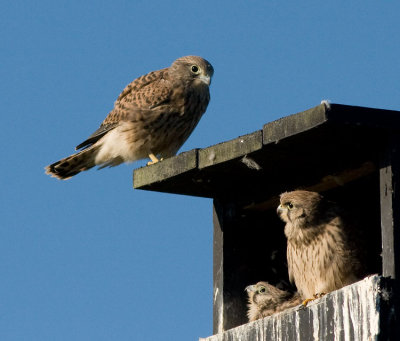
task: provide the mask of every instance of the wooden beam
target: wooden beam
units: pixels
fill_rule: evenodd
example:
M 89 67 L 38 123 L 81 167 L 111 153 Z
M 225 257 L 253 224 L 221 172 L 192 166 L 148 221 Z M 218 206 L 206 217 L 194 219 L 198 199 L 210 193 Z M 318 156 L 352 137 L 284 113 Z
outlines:
M 223 223 L 223 209 L 217 200 L 214 200 L 213 209 L 213 223 L 214 227 L 213 234 L 213 334 L 217 334 L 223 332 L 223 295 L 224 287 L 223 283 L 224 279 L 224 273 L 223 268 L 224 264 L 223 249 L 224 244 Z
M 173 178 L 197 169 L 198 163 L 198 150 L 196 149 L 195 149 L 182 153 L 174 157 L 168 158 L 151 165 L 146 166 L 135 170 L 133 174 L 133 182 L 134 188 L 142 188 L 151 190 L 153 185 L 167 178 Z
M 239 340 L 266 341 L 285 340 L 382 340 L 398 340 L 395 330 L 387 328 L 395 322 L 396 316 L 393 312 L 393 301 L 387 299 L 391 289 L 384 278 L 374 275 L 336 291 L 332 292 L 317 300 L 309 303 L 307 307 L 299 306 L 247 324 L 229 330 L 223 333 L 206 338 L 202 338 L 198 341 L 216 341 Z M 385 325 L 384 331 L 380 328 Z
M 220 333 L 227 330 L 247 322 L 246 311 L 247 313 L 247 302 L 242 299 L 246 296 L 244 290 L 246 286 L 245 275 L 247 264 L 243 263 L 244 252 L 247 251 L 243 247 L 243 231 L 237 220 L 237 208 L 235 203 L 222 201 L 214 199 L 214 225 L 213 258 L 213 329 L 214 333 Z
M 400 276 L 400 134 L 393 133 L 388 138 L 383 145 L 380 164 L 380 191 L 381 213 L 382 249 L 382 265 L 383 275 L 394 279 Z
M 326 112 L 330 110 L 323 104 L 293 115 L 287 116 L 264 125 L 263 130 L 263 144 L 278 143 L 282 139 L 307 131 L 325 123 L 329 120 Z
M 241 158 L 253 152 L 261 149 L 263 145 L 263 140 L 262 131 L 260 130 L 254 132 L 250 134 L 244 135 L 232 140 L 225 142 L 206 148 L 199 150 L 199 169 L 202 169 L 226 162 L 234 159 Z

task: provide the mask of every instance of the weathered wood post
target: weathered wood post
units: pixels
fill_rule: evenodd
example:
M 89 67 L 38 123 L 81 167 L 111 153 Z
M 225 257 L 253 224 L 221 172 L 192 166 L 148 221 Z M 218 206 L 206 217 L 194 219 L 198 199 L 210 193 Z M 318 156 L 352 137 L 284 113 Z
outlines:
M 398 290 L 400 259 L 400 112 L 333 104 L 329 108 L 322 104 L 314 108 L 264 125 L 263 129 L 236 139 L 203 149 L 190 151 L 151 166 L 134 170 L 134 188 L 213 198 L 214 244 L 214 289 L 213 306 L 214 336 L 206 339 L 210 341 L 223 340 L 303 340 L 314 339 L 329 340 L 400 339 L 395 316 L 399 311 Z M 286 243 L 281 222 L 275 212 L 280 193 L 298 188 L 317 191 L 339 202 L 359 218 L 367 239 L 369 272 L 376 275 L 332 293 L 302 309 L 297 308 L 251 323 L 247 325 L 245 287 L 263 279 L 271 283 L 288 282 L 286 263 Z

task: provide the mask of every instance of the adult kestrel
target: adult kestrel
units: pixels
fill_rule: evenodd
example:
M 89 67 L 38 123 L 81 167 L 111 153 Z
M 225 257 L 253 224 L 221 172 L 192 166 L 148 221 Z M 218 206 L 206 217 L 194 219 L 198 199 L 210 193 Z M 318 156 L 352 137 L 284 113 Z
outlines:
M 281 290 L 274 286 L 266 282 L 258 282 L 257 284 L 246 287 L 246 290 L 248 294 L 248 317 L 250 322 L 273 314 L 301 304 L 302 303 L 302 299 L 298 293 L 292 293 L 287 291 Z
M 46 167 L 46 173 L 60 179 L 67 179 L 83 171 L 98 165 L 100 169 L 109 166 L 116 166 L 124 162 L 131 162 L 149 157 L 152 163 L 158 162 L 158 158 L 165 158 L 175 155 L 191 133 L 206 110 L 210 99 L 209 88 L 214 71 L 212 65 L 203 58 L 196 56 L 187 56 L 175 60 L 170 67 L 151 72 L 136 79 L 125 88 L 116 100 L 113 110 L 109 113 L 98 129 L 86 140 L 77 146 L 76 150 L 83 149 L 77 153 L 60 160 Z
M 306 300 L 312 299 L 360 280 L 365 274 L 361 259 L 361 248 L 360 239 L 354 226 L 346 221 L 344 213 L 337 205 L 324 199 L 321 195 L 315 192 L 303 191 L 298 190 L 281 194 L 278 212 L 281 219 L 286 223 L 284 232 L 287 238 L 287 256 L 289 279 L 294 282 L 302 298 Z

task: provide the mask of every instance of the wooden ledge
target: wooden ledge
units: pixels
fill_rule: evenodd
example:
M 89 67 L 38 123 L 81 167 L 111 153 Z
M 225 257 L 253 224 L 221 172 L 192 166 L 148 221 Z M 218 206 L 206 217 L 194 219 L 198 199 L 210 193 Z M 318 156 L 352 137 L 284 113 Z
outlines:
M 328 294 L 320 299 L 310 302 L 307 307 L 300 306 L 229 330 L 206 338 L 200 338 L 200 341 L 225 341 L 244 340 L 248 341 L 305 340 L 388 340 L 392 329 L 388 328 L 395 319 L 392 296 L 393 294 L 392 281 L 377 275 L 372 275 L 354 284 Z

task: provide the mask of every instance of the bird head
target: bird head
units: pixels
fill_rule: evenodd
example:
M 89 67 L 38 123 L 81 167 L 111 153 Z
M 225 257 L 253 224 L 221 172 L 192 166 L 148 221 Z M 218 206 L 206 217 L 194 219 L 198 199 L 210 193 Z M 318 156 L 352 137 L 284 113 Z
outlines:
M 208 86 L 211 84 L 211 80 L 214 73 L 214 70 L 211 64 L 206 60 L 200 57 L 196 56 L 186 56 L 178 59 L 174 61 L 170 68 L 170 71 L 174 78 L 186 81 L 191 81 L 195 85 L 204 85 Z
M 315 192 L 306 191 L 300 190 L 296 190 L 298 191 L 286 192 L 280 195 L 280 204 L 277 209 L 277 212 L 279 216 L 285 223 L 289 223 L 296 226 L 300 228 L 304 228 L 316 218 L 317 209 L 323 197 L 319 194 Z
M 281 290 L 270 284 L 262 281 L 256 284 L 247 286 L 245 289 L 247 292 L 250 304 L 255 304 L 261 307 L 265 308 L 270 305 L 269 309 L 274 307 L 272 306 L 281 300 L 286 298 L 288 294 L 286 291 Z

